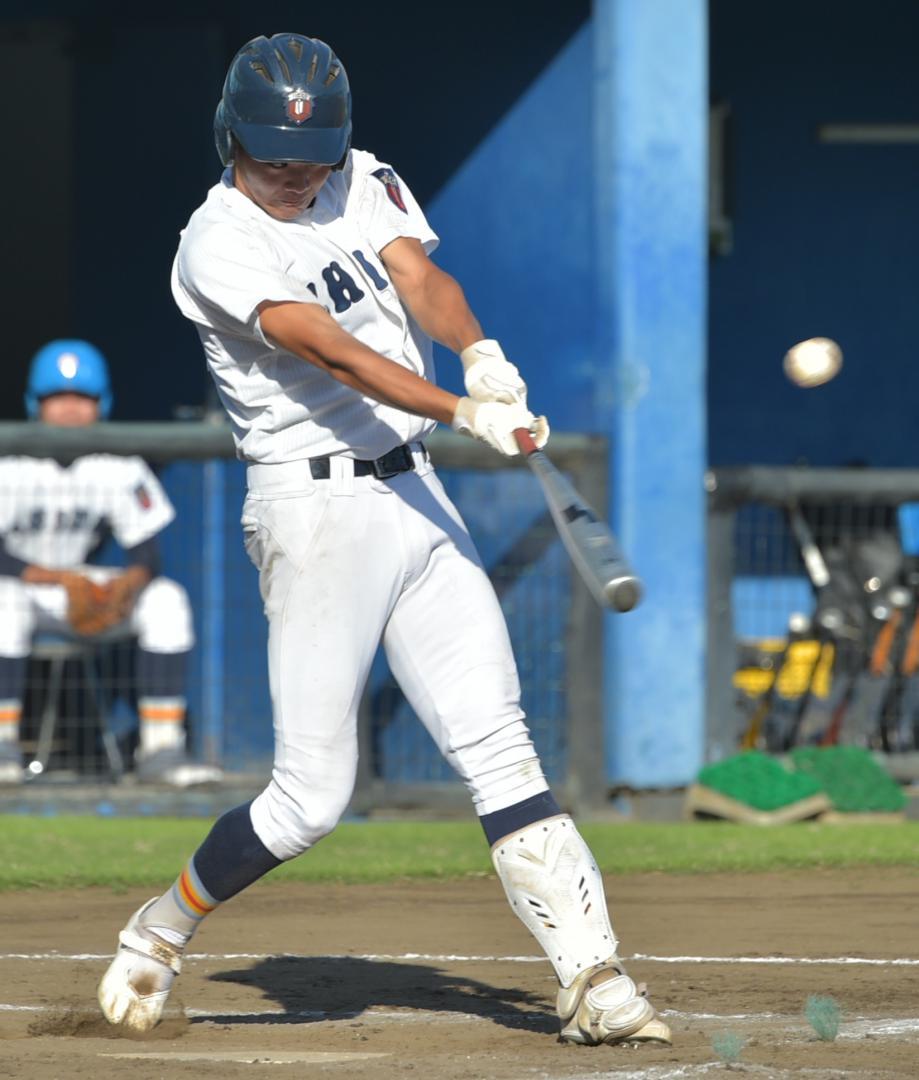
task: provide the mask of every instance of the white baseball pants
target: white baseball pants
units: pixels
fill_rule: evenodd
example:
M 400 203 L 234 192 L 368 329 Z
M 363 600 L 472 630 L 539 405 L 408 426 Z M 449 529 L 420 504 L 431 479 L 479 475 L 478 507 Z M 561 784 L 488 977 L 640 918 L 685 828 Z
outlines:
M 271 782 L 252 804 L 251 819 L 258 838 L 279 860 L 295 857 L 333 829 L 349 802 L 357 773 L 357 707 L 381 638 L 389 664 L 411 706 L 469 789 L 478 815 L 493 813 L 548 788 L 519 706 L 520 686 L 502 611 L 463 522 L 420 448 L 414 451 L 416 469 L 385 480 L 354 476 L 351 461 L 333 458 L 330 480 L 312 480 L 307 462 L 250 466 L 242 521 L 247 550 L 260 573 L 260 588 L 269 624 L 268 660 L 275 729 L 275 759 Z

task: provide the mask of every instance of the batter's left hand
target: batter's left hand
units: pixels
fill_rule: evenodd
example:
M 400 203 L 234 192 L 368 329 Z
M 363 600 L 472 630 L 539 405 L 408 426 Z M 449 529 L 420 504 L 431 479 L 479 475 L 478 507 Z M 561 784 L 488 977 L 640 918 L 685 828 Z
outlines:
M 499 343 L 492 339 L 485 339 L 468 346 L 459 354 L 464 368 L 464 380 L 467 393 L 474 400 L 481 402 L 499 402 L 526 405 L 527 388 L 516 366 L 507 360 Z

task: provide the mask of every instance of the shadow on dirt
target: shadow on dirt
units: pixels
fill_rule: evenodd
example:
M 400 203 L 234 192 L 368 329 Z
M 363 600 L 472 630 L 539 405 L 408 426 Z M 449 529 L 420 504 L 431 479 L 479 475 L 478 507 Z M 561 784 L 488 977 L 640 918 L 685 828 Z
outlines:
M 334 958 L 272 957 L 240 970 L 221 972 L 210 976 L 211 980 L 255 987 L 284 1010 L 280 1013 L 273 1012 L 193 1018 L 191 1023 L 204 1022 L 231 1025 L 251 1023 L 266 1024 L 306 1023 L 358 1017 L 370 1008 L 407 1009 L 478 1016 L 503 1026 L 554 1034 L 559 1029 L 553 1003 L 541 995 L 490 985 L 428 965 L 375 961 L 346 957 Z

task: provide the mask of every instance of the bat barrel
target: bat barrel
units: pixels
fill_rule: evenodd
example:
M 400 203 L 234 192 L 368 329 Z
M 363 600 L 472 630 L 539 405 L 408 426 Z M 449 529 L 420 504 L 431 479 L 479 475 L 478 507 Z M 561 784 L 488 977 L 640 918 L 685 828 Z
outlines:
M 640 580 L 633 576 L 626 576 L 607 582 L 603 589 L 605 605 L 619 612 L 627 612 L 636 607 L 642 596 L 642 589 Z
M 541 485 L 551 514 L 563 543 L 573 563 L 598 604 L 614 611 L 625 612 L 632 610 L 642 598 L 642 585 L 623 556 L 610 529 L 545 454 L 538 449 L 528 431 L 518 428 L 514 433 L 520 449 Z

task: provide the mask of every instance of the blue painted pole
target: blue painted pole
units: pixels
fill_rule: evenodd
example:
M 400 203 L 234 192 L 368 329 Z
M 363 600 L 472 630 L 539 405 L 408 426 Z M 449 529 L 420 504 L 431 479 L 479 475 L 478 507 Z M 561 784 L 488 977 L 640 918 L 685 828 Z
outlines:
M 203 555 L 202 688 L 203 715 L 201 719 L 201 748 L 205 762 L 220 764 L 224 745 L 225 585 L 226 525 L 225 519 L 226 485 L 226 461 L 216 459 L 205 462 L 203 473 Z
M 706 463 L 705 377 L 707 244 L 707 0 L 594 0 L 595 199 L 598 287 L 596 414 L 610 437 L 611 517 L 616 530 L 647 588 L 643 604 L 632 613 L 606 619 L 604 702 L 607 776 L 612 783 L 638 788 L 673 787 L 691 781 L 704 756 L 705 517 L 703 475 Z

